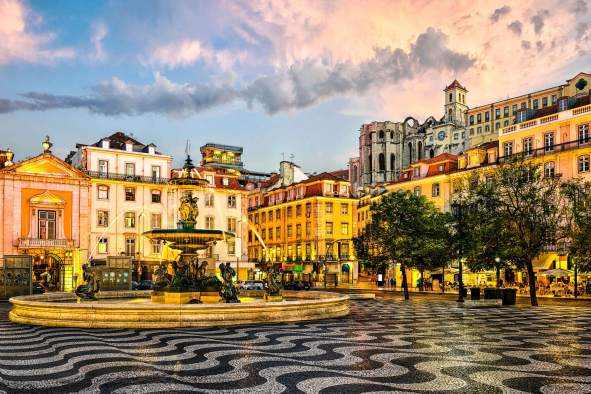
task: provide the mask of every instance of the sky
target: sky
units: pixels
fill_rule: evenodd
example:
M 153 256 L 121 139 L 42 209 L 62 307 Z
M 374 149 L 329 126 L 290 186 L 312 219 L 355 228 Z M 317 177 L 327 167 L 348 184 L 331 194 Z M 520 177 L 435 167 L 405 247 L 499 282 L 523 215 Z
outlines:
M 410 0 L 406 1 L 236 0 L 197 1 L 169 0 L 84 1 L 0 0 L 0 149 L 11 148 L 17 160 L 40 153 L 42 137 L 49 134 L 54 144 L 53 152 L 62 158 L 79 143 L 92 143 L 116 131 L 123 131 L 146 143 L 154 142 L 160 151 L 175 157 L 174 165 L 182 164 L 186 141 L 190 141 L 193 159 L 199 159 L 198 147 L 207 142 L 244 146 L 244 164 L 252 170 L 275 171 L 282 157 L 291 158 L 309 173 L 345 168 L 349 157 L 358 155 L 358 127 L 366 122 L 443 116 L 443 88 L 457 78 L 468 90 L 467 103 L 473 106 L 558 84 L 582 71 L 590 72 L 591 5 L 588 0 L 450 1 Z

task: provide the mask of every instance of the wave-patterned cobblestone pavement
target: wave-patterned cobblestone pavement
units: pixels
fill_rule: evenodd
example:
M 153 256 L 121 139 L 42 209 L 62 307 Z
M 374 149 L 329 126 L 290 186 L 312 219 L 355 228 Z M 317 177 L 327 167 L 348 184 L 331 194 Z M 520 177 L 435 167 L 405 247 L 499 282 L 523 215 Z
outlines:
M 8 305 L 0 305 L 0 391 L 18 393 L 102 392 L 107 393 L 150 392 L 278 393 L 437 392 L 447 391 L 473 393 L 518 392 L 569 393 L 591 392 L 591 309 L 582 307 L 504 308 L 476 309 L 461 308 L 448 301 L 416 300 L 409 302 L 376 300 L 352 302 L 351 317 L 307 323 L 210 329 L 124 330 L 91 330 L 22 326 L 10 323 L 7 318 Z

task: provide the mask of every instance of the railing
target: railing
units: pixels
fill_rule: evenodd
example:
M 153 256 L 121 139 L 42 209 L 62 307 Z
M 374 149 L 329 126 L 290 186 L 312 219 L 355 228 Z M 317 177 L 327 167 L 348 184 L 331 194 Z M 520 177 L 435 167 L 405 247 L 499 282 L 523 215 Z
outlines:
M 97 171 L 84 171 L 87 175 L 93 178 L 98 179 L 116 180 L 123 181 L 139 183 L 162 184 L 168 184 L 169 178 L 158 177 L 148 176 L 128 175 L 126 174 L 108 173 Z
M 218 149 L 221 150 L 237 152 L 241 153 L 243 152 L 243 148 L 242 147 L 226 145 L 213 143 L 207 143 L 202 147 Z
M 18 248 L 74 248 L 74 239 L 49 239 L 27 238 L 20 238 L 18 244 Z
M 225 159 L 213 157 L 210 157 L 204 160 L 204 161 L 206 165 L 215 164 L 220 164 L 236 166 L 243 167 L 243 162 L 239 160 Z
M 532 159 L 530 158 L 542 157 L 546 155 L 555 154 L 561 152 L 580 148 L 581 147 L 587 147 L 591 146 L 589 140 L 583 141 L 576 140 L 560 144 L 556 144 L 551 147 L 543 147 L 534 149 L 527 152 L 520 152 L 512 154 L 513 155 L 502 156 L 498 158 L 498 163 L 504 163 L 512 161 L 516 159 L 523 158 Z
M 548 124 L 557 121 L 561 121 L 586 113 L 591 112 L 591 104 L 573 108 L 571 108 L 569 104 L 569 109 L 561 111 L 548 115 L 525 121 L 520 123 L 505 127 L 501 129 L 501 134 L 503 135 L 511 133 L 517 131 L 517 129 L 522 130 L 528 129 L 539 125 Z

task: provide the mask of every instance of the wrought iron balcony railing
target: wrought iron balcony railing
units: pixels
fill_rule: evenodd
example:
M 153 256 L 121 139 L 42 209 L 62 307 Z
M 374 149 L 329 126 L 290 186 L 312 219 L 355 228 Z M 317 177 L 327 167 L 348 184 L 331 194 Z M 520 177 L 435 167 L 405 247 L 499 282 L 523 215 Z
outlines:
M 139 183 L 162 184 L 168 184 L 169 178 L 149 176 L 130 175 L 124 174 L 120 174 L 108 172 L 109 173 L 98 171 L 83 171 L 92 178 L 97 179 L 115 180 L 131 182 Z

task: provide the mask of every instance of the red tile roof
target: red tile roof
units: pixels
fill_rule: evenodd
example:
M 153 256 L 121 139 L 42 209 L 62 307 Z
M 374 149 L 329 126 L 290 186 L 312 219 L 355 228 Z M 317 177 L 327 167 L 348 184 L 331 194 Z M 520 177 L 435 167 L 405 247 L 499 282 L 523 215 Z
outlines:
M 467 91 L 467 89 L 458 82 L 456 78 L 451 84 L 444 89 L 444 91 L 446 91 L 455 88 L 459 88 L 464 90 Z

